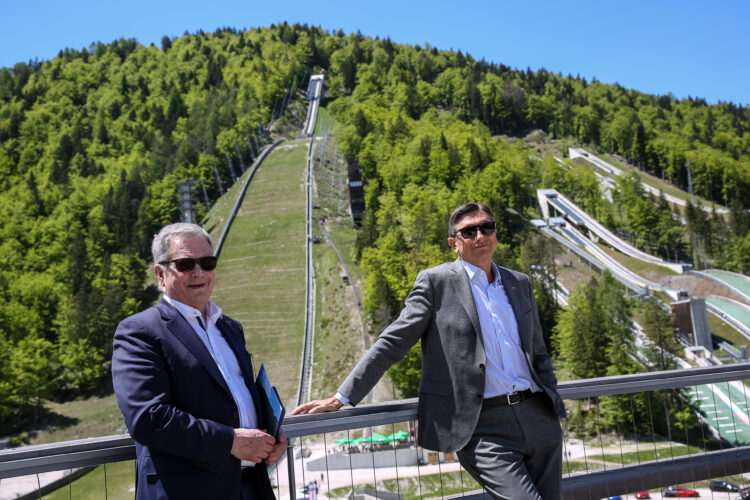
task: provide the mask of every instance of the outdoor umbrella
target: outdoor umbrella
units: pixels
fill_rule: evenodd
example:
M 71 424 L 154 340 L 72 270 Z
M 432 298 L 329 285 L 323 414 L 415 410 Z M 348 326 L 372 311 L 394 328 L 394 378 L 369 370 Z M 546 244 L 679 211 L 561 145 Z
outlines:
M 404 431 L 399 431 L 387 436 L 390 438 L 397 440 L 402 440 L 407 439 L 409 435 L 408 432 Z
M 371 437 L 372 442 L 377 443 L 382 443 L 392 441 L 390 440 L 384 436 L 376 433 L 373 433 Z

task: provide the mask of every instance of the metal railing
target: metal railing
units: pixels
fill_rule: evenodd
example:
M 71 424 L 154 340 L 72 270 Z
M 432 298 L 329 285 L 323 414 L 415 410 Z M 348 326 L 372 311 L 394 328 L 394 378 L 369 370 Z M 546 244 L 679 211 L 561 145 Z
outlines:
M 612 466 L 587 467 L 583 471 L 566 473 L 563 477 L 564 498 L 602 498 L 613 495 L 688 483 L 750 472 L 750 446 L 733 446 L 727 438 L 716 441 L 723 448 L 667 458 Z M 416 420 L 417 399 L 410 399 L 355 407 L 327 414 L 288 416 L 283 426 L 290 442 L 286 460 L 288 473 L 285 482 L 289 492 L 279 490 L 279 496 L 295 499 L 299 472 L 305 473 L 303 465 L 294 456 L 305 455 L 301 439 L 322 434 L 327 443 L 326 433 L 361 429 Z M 0 451 L 0 479 L 58 470 L 63 470 L 135 459 L 134 441 L 127 435 L 120 435 L 21 448 Z M 750 380 L 750 363 L 646 373 L 562 382 L 559 387 L 560 395 L 567 400 L 585 400 L 598 397 L 719 384 Z M 729 406 L 748 405 L 746 401 L 730 402 Z M 330 451 L 325 450 L 326 472 Z M 356 486 L 352 478 L 352 490 Z
M 313 173 L 313 154 L 316 139 L 312 138 L 308 148 L 306 178 L 306 272 L 305 325 L 301 368 L 297 398 L 298 404 L 303 403 L 309 396 L 312 374 L 314 332 L 315 326 L 315 279 L 313 257 L 313 220 L 312 195 Z

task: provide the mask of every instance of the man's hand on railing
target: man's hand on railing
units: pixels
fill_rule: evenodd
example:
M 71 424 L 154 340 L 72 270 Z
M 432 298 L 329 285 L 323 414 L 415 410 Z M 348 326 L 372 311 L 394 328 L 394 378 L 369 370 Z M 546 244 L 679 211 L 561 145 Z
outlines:
M 335 397 L 322 400 L 316 400 L 301 405 L 294 409 L 291 414 L 293 415 L 304 414 L 311 414 L 335 411 L 342 407 L 344 405 Z

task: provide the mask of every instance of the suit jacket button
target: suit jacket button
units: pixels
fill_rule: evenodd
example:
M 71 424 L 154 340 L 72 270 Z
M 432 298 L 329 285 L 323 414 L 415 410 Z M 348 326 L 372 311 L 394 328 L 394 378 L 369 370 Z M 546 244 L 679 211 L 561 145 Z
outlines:
M 485 369 L 485 365 L 484 363 L 480 363 L 479 366 L 480 370 L 484 370 Z

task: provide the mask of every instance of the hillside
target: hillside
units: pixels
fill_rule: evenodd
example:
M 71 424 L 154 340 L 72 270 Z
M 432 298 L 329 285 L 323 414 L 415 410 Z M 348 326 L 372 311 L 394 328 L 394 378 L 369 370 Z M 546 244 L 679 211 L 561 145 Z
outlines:
M 363 311 L 375 331 L 398 311 L 419 269 L 450 258 L 445 238 L 445 221 L 452 208 L 468 198 L 486 203 L 499 215 L 500 260 L 514 267 L 521 259 L 529 233 L 525 220 L 536 215 L 535 188 L 556 187 L 587 209 L 602 210 L 604 223 L 628 229 L 643 244 L 737 271 L 750 269 L 750 222 L 736 214 L 726 222 L 686 213 L 694 231 L 690 238 L 661 229 L 672 220 L 672 213 L 640 194 L 634 184 L 622 183 L 618 210 L 603 206 L 595 182 L 575 168 L 570 175 L 556 169 L 553 158 L 535 159 L 523 141 L 508 142 L 501 137 L 522 137 L 539 128 L 552 140 L 585 145 L 620 156 L 679 187 L 686 188 L 684 163 L 690 160 L 696 193 L 742 214 L 750 198 L 750 109 L 725 103 L 710 106 L 698 99 L 678 100 L 547 72 L 519 71 L 500 64 L 474 60 L 470 55 L 309 27 L 284 24 L 241 32 L 231 28 L 162 40 L 161 47 L 145 47 L 132 40 L 93 44 L 87 51 L 63 50 L 54 60 L 0 69 L 0 243 L 4 264 L 0 270 L 0 365 L 0 421 L 5 429 L 30 425 L 43 398 L 64 401 L 106 388 L 112 331 L 123 317 L 149 305 L 157 297 L 144 268 L 151 236 L 161 225 L 179 218 L 176 182 L 185 178 L 204 183 L 209 204 L 215 202 L 257 152 L 261 134 L 291 135 L 305 107 L 297 92 L 312 72 L 326 70 L 328 104 L 340 155 L 357 156 L 364 171 L 367 213 L 353 253 L 364 275 Z M 206 214 L 203 191 L 197 193 L 199 218 Z
M 279 145 L 265 160 L 253 178 L 221 252 L 220 263 L 216 271 L 216 284 L 212 298 L 229 315 L 243 324 L 247 348 L 252 354 L 256 371 L 263 363 L 288 408 L 295 406 L 300 373 L 305 314 L 305 194 L 304 189 L 306 158 L 308 141 L 295 141 Z

